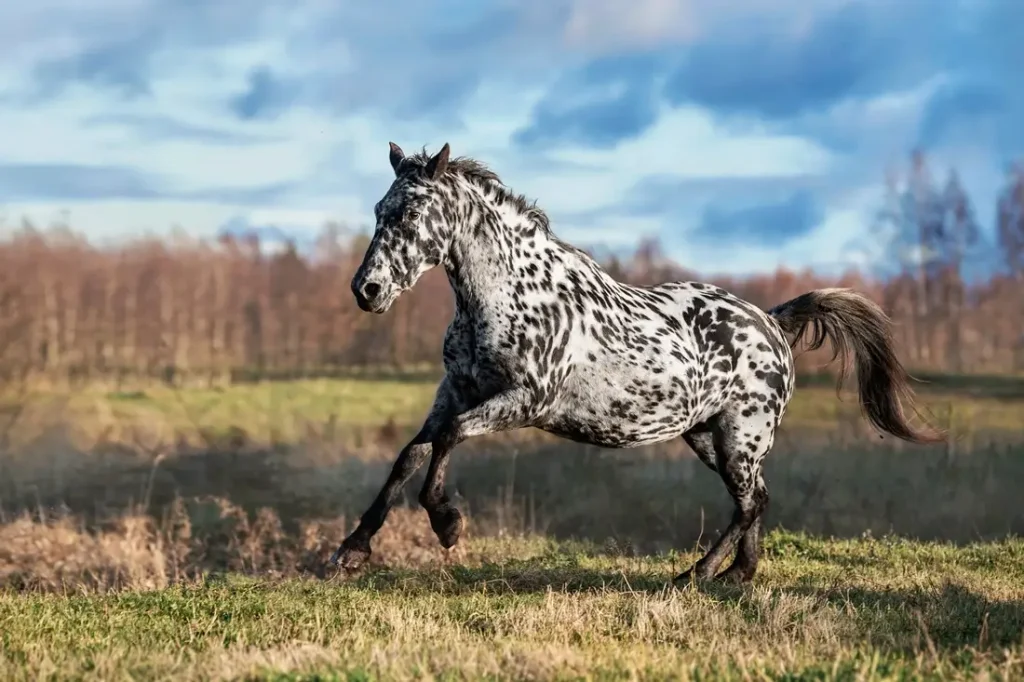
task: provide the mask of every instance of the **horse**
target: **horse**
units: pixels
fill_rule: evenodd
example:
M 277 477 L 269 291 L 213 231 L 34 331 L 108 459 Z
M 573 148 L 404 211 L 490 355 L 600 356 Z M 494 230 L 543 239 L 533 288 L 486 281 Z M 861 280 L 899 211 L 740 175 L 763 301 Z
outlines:
M 616 280 L 585 252 L 554 235 L 544 210 L 507 187 L 494 172 L 472 157 L 451 157 L 447 142 L 434 156 L 424 150 L 408 156 L 392 141 L 388 155 L 395 179 L 374 208 L 375 230 L 350 286 L 360 310 L 381 315 L 429 269 L 442 265 L 454 294 L 455 311 L 443 341 L 444 373 L 422 427 L 398 455 L 383 487 L 329 561 L 347 571 L 356 571 L 371 555 L 371 541 L 410 478 L 429 458 L 429 468 L 418 498 L 442 547 L 455 547 L 466 521 L 444 490 L 450 454 L 461 441 L 531 426 L 565 439 L 606 448 L 632 448 L 682 438 L 705 465 L 720 476 L 735 505 L 731 521 L 711 549 L 672 582 L 718 580 L 745 583 L 753 579 L 758 565 L 763 517 L 770 499 L 761 468 L 794 391 L 794 349 L 801 338 L 811 350 L 831 341 L 834 360 L 841 355 L 840 388 L 851 360 L 855 361 L 860 407 L 870 423 L 883 432 L 912 443 L 942 442 L 944 433 L 931 425 L 912 426 L 907 410 L 915 407 L 909 376 L 895 354 L 890 321 L 882 309 L 863 294 L 844 288 L 815 289 L 765 311 L 717 286 L 691 280 L 636 287 Z M 735 549 L 735 560 L 719 575 L 719 567 Z

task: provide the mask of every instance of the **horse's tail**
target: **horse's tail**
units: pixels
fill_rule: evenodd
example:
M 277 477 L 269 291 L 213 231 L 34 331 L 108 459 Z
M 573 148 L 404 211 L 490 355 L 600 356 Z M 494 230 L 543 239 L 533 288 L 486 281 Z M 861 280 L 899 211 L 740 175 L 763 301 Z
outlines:
M 807 348 L 813 350 L 821 347 L 828 338 L 834 350 L 832 360 L 841 356 L 841 367 L 837 389 L 841 387 L 848 368 L 851 349 L 856 363 L 858 391 L 862 409 L 868 420 L 877 428 L 903 440 L 918 443 L 932 443 L 945 441 L 945 433 L 927 424 L 919 429 L 910 424 L 904 411 L 905 406 L 916 413 L 909 376 L 896 356 L 889 318 L 881 308 L 868 298 L 849 289 L 827 288 L 807 292 L 768 311 L 786 334 L 794 336 L 791 343 L 795 346 L 811 326 L 812 331 Z

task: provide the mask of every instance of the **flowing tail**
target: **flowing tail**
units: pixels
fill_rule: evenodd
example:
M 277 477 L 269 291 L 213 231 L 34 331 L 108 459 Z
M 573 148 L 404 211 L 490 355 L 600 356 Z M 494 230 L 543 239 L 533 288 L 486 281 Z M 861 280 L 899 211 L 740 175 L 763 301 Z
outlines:
M 832 361 L 841 356 L 839 388 L 844 381 L 848 368 L 851 351 L 855 360 L 859 398 L 864 414 L 875 427 L 898 438 L 915 443 L 935 443 L 945 441 L 945 432 L 926 424 L 923 428 L 916 428 L 909 423 L 904 407 L 916 412 L 909 376 L 895 354 L 890 321 L 882 308 L 866 297 L 849 289 L 827 288 L 808 292 L 768 310 L 786 334 L 793 336 L 793 346 L 812 328 L 807 348 L 813 350 L 822 347 L 826 339 L 832 343 L 833 351 Z

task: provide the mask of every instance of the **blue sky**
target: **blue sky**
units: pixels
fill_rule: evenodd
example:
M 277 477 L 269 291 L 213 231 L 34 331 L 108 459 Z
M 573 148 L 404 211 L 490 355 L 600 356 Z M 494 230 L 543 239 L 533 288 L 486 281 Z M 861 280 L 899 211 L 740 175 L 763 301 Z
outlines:
M 672 257 L 702 272 L 738 274 L 773 270 L 780 265 L 831 270 L 880 258 L 886 246 L 868 234 L 872 213 L 881 206 L 885 168 L 925 144 L 939 176 L 956 165 L 988 233 L 1006 163 L 1024 153 L 1024 88 L 1014 66 L 1024 63 L 1024 1 L 999 0 L 383 0 L 379 3 L 331 0 L 92 0 L 0 4 L 0 211 L 10 225 L 26 216 L 44 225 L 65 214 L 73 227 L 99 242 L 180 228 L 195 235 L 213 235 L 226 226 L 273 226 L 299 235 L 315 233 L 327 219 L 364 227 L 391 178 L 386 145 L 391 139 L 409 151 L 451 143 L 453 154 L 477 156 L 550 213 L 557 234 L 582 245 L 625 246 L 644 236 L 658 236 Z

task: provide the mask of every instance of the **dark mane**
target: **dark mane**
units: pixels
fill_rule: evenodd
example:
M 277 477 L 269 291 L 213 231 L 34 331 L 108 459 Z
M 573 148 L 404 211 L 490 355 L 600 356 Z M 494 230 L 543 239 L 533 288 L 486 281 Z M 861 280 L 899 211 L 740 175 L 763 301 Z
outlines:
M 546 232 L 550 232 L 550 222 L 546 213 L 533 201 L 528 200 L 525 196 L 514 192 L 505 185 L 497 174 L 480 161 L 467 157 L 451 157 L 448 162 L 448 172 L 458 175 L 485 189 L 493 190 L 501 194 L 504 199 L 510 202 L 523 214 L 531 218 L 542 229 Z M 419 168 L 425 167 L 431 156 L 424 149 L 419 152 L 406 157 L 406 162 Z

